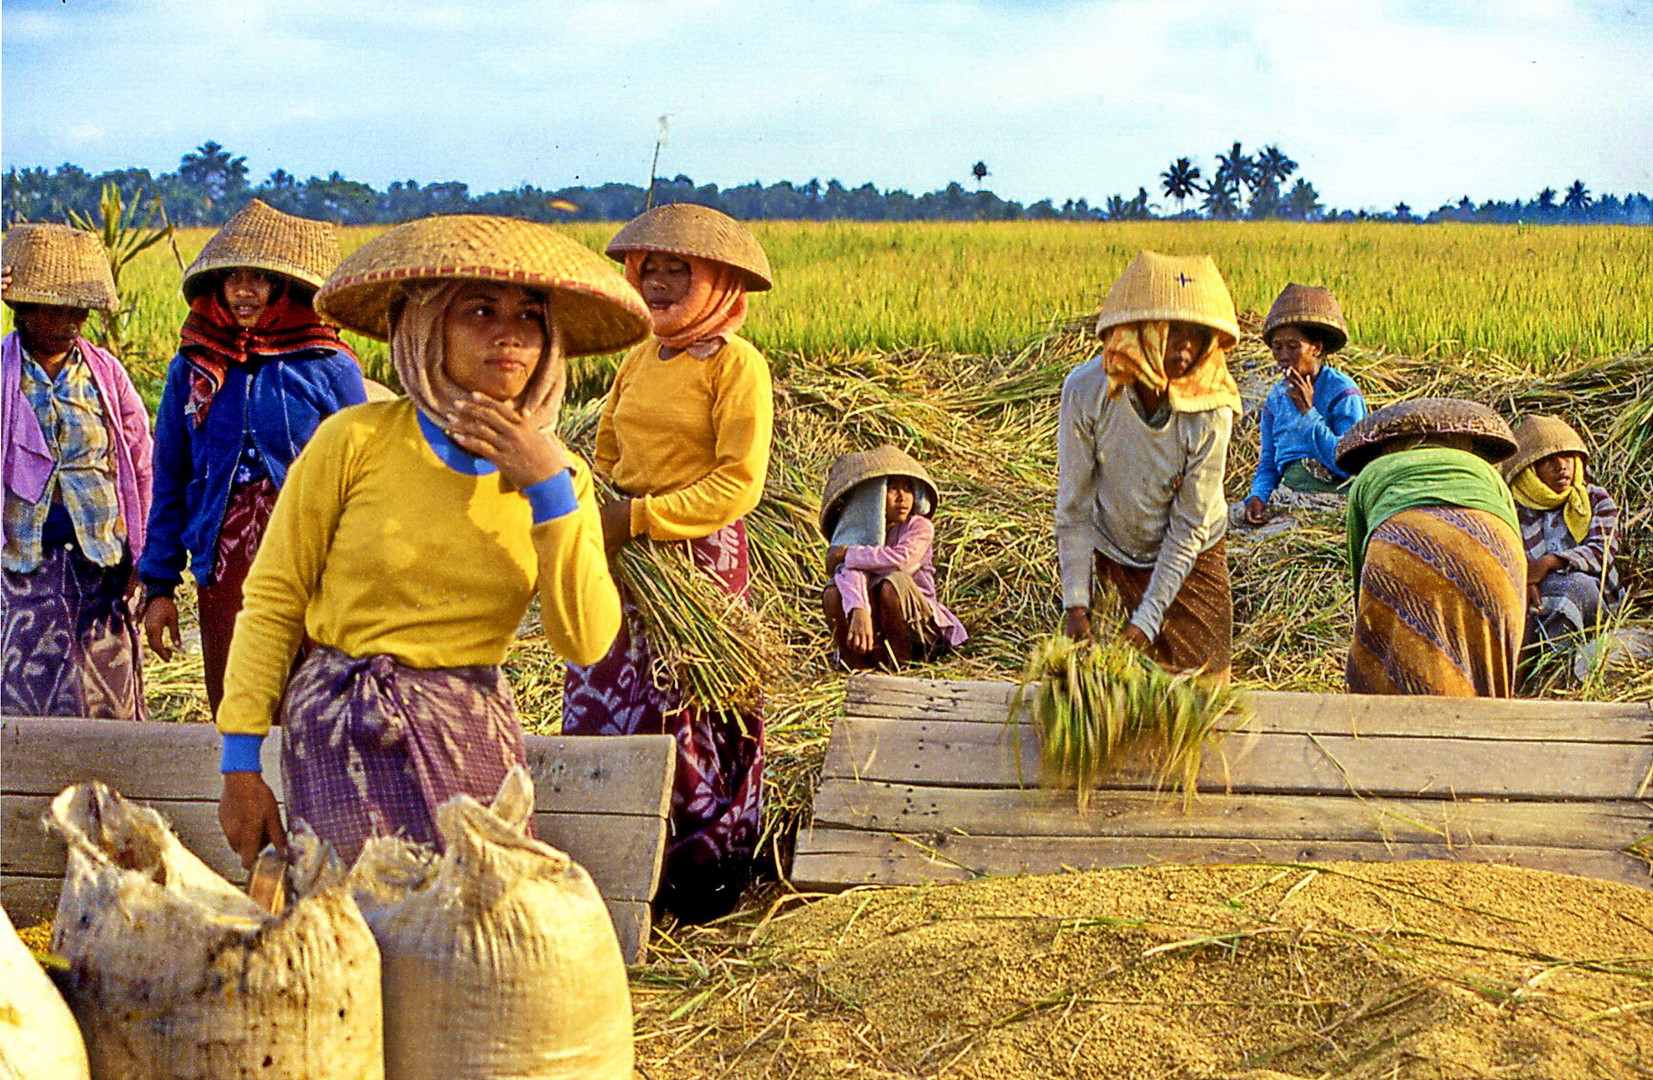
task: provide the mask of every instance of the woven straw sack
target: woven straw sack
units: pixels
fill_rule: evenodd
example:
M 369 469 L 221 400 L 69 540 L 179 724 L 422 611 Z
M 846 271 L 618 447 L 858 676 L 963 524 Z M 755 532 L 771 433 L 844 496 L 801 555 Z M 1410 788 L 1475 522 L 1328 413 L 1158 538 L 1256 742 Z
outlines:
M 1208 256 L 1174 256 L 1142 250 L 1115 281 L 1102 304 L 1096 330 L 1101 335 L 1114 326 L 1138 322 L 1173 321 L 1193 323 L 1211 328 L 1224 336 L 1223 348 L 1231 348 L 1238 340 L 1239 328 L 1232 298 L 1213 260 Z
M 628 251 L 652 251 L 682 256 L 692 256 L 728 264 L 744 272 L 749 292 L 768 291 L 772 286 L 772 274 L 766 254 L 756 238 L 746 226 L 724 213 L 699 204 L 676 203 L 650 209 L 624 226 L 609 243 L 605 252 L 617 261 L 623 262 Z
M 829 470 L 823 495 L 819 523 L 823 535 L 830 538 L 833 534 L 844 501 L 857 486 L 868 480 L 891 477 L 907 477 L 924 487 L 932 513 L 939 501 L 938 488 L 925 468 L 909 455 L 894 446 L 883 445 L 871 450 L 845 454 L 834 461 Z
M 1348 339 L 1347 325 L 1335 296 L 1325 287 L 1289 283 L 1274 301 L 1266 317 L 1262 333 L 1265 343 L 1269 342 L 1275 330 L 1288 326 L 1312 325 L 1320 328 L 1330 335 L 1332 340 L 1323 351 L 1329 355 L 1343 348 Z
M 333 224 L 286 214 L 254 198 L 213 235 L 183 275 L 183 295 L 190 301 L 213 287 L 212 272 L 243 267 L 278 273 L 310 286 L 312 290 L 319 287 L 339 262 L 339 242 Z
M 1387 406 L 1370 414 L 1351 428 L 1339 441 L 1336 453 L 1337 468 L 1353 475 L 1382 453 L 1389 444 L 1399 440 L 1447 436 L 1462 436 L 1470 439 L 1478 455 L 1495 464 L 1505 460 L 1515 449 L 1514 437 L 1507 423 L 1493 410 L 1477 402 L 1450 398 L 1420 398 Z
M 66 874 L 54 924 L 53 949 L 69 963 L 64 992 L 84 1037 L 92 1076 L 102 1080 L 173 1080 L 184 1077 L 278 1080 L 384 1080 L 380 963 L 376 944 L 330 849 L 302 830 L 291 835 L 293 900 L 279 916 L 269 914 L 181 845 L 160 814 L 94 781 L 65 789 L 52 803 L 46 824 L 68 844 Z
M 59 224 L 33 223 L 17 225 L 6 231 L 0 245 L 0 260 L 11 272 L 11 286 L 4 291 L 3 300 L 9 303 L 29 303 L 106 311 L 119 309 L 119 299 L 109 261 L 99 238 L 91 232 Z
M 464 279 L 505 282 L 550 292 L 553 315 L 563 336 L 567 357 L 613 352 L 638 343 L 651 331 L 648 309 L 634 288 L 603 258 L 555 227 L 511 218 L 482 215 L 449 215 L 420 219 L 393 228 L 372 239 L 343 260 L 318 291 L 314 304 L 319 314 L 343 327 L 383 341 L 390 337 L 389 311 L 406 283 L 419 280 Z
M 1514 430 L 1515 452 L 1500 465 L 1506 480 L 1513 480 L 1524 469 L 1553 454 L 1570 453 L 1579 455 L 1586 462 L 1591 455 L 1581 437 L 1567 422 L 1558 417 L 1543 415 L 1532 415 L 1525 418 Z

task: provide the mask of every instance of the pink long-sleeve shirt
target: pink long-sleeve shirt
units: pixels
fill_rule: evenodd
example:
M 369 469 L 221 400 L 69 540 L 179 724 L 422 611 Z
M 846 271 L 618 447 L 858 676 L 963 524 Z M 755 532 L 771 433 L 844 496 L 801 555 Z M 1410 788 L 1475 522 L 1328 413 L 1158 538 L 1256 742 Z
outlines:
M 858 608 L 870 610 L 870 584 L 892 573 L 903 572 L 910 574 L 930 604 L 937 626 L 950 646 L 957 647 L 969 637 L 963 625 L 937 598 L 932 553 L 935 527 L 927 516 L 913 515 L 887 532 L 885 545 L 853 545 L 846 548 L 845 560 L 834 576 L 846 616 Z

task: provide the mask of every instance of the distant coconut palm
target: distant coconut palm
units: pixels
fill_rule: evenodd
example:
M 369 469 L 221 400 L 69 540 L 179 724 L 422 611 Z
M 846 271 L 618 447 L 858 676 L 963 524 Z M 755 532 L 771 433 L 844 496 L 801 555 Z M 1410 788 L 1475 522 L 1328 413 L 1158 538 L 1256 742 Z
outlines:
M 1198 182 L 1201 177 L 1201 170 L 1187 157 L 1180 157 L 1171 163 L 1169 167 L 1161 175 L 1163 189 L 1167 195 L 1177 200 L 1179 215 L 1186 199 L 1202 190 Z

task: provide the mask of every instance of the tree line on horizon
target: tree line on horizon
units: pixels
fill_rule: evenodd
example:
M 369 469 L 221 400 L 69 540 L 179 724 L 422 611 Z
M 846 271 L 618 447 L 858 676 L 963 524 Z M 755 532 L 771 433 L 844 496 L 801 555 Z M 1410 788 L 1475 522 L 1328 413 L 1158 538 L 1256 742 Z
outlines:
M 1581 178 L 1561 192 L 1547 186 L 1531 200 L 1475 202 L 1468 197 L 1420 215 L 1403 200 L 1384 213 L 1328 208 L 1311 182 L 1297 173 L 1298 164 L 1275 145 L 1247 155 L 1239 141 L 1217 156 L 1208 175 L 1189 157 L 1177 157 L 1159 177 L 1158 188 L 1176 209 L 1153 201 L 1145 185 L 1132 197 L 1114 194 L 1096 206 L 1081 198 L 1057 202 L 1048 198 L 1028 204 L 1003 199 L 980 185 L 991 173 L 980 160 L 969 170 L 975 191 L 959 183 L 915 196 L 902 189 L 880 190 L 870 182 L 850 189 L 837 180 L 738 185 L 697 184 L 686 174 L 653 181 L 653 189 L 621 183 L 551 189 L 529 185 L 476 195 L 462 182 L 395 181 L 383 191 L 335 172 L 301 180 L 280 167 L 254 185 L 244 158 L 209 140 L 182 157 L 177 171 L 157 175 L 138 167 L 93 174 L 77 166 L 10 168 L 0 180 L 0 213 L 7 222 L 58 220 L 97 213 L 105 186 L 112 185 L 127 203 L 141 203 L 175 226 L 220 225 L 254 197 L 287 212 L 346 225 L 391 224 L 435 214 L 488 213 L 540 221 L 624 221 L 653 204 L 697 201 L 745 220 L 950 221 L 1063 220 L 1244 220 L 1653 224 L 1653 199 L 1639 193 L 1594 195 Z

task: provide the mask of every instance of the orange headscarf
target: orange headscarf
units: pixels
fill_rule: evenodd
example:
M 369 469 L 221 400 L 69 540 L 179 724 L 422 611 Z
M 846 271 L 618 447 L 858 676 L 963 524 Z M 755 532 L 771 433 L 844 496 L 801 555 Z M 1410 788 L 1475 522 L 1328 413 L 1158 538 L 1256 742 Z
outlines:
M 715 337 L 729 337 L 743 324 L 747 311 L 746 286 L 743 272 L 725 263 L 693 256 L 672 256 L 680 258 L 690 266 L 690 285 L 683 299 L 664 311 L 651 313 L 655 335 L 663 344 L 675 349 L 683 349 Z M 641 293 L 641 271 L 643 260 L 653 252 L 633 250 L 625 253 L 625 277 Z
M 1108 397 L 1115 398 L 1131 383 L 1140 382 L 1153 391 L 1165 394 L 1172 412 L 1197 412 L 1226 407 L 1238 414 L 1243 410 L 1237 385 L 1228 369 L 1221 333 L 1210 330 L 1207 347 L 1188 372 L 1173 381 L 1167 378 L 1163 363 L 1169 328 L 1167 321 L 1146 321 L 1116 325 L 1108 329 L 1104 343 L 1103 362 L 1109 381 Z

